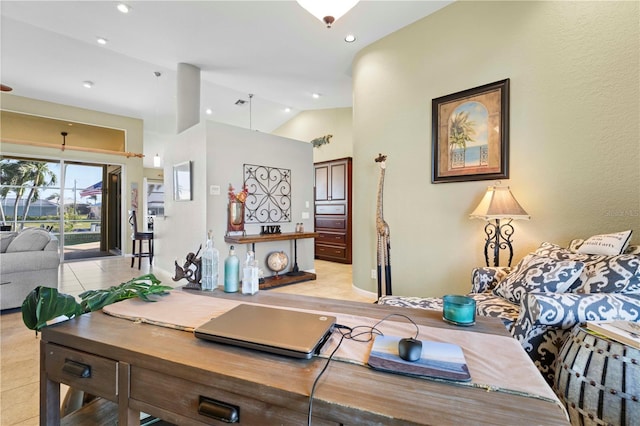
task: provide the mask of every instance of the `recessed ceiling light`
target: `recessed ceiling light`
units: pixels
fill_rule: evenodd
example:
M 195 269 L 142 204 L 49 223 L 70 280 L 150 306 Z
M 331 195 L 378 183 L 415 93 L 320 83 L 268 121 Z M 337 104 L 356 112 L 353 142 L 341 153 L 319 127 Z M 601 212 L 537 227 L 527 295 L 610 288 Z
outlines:
M 117 8 L 120 12 L 125 14 L 129 12 L 131 8 L 127 5 L 123 3 L 121 3 L 117 5 Z
M 291 108 L 287 107 L 283 110 L 287 113 L 291 112 Z
M 92 81 L 85 81 L 82 83 L 85 88 L 92 88 L 94 84 Z
M 106 38 L 101 37 L 97 37 L 96 39 L 97 43 L 102 45 L 106 45 L 108 41 Z
M 321 94 L 317 93 L 313 93 L 312 96 L 315 99 L 319 99 L 321 96 Z
M 355 41 L 356 40 L 356 36 L 352 34 L 349 34 L 345 36 L 344 41 L 348 43 L 351 43 Z
M 207 108 L 205 112 L 208 115 L 212 115 L 213 113 L 212 109 L 211 108 Z

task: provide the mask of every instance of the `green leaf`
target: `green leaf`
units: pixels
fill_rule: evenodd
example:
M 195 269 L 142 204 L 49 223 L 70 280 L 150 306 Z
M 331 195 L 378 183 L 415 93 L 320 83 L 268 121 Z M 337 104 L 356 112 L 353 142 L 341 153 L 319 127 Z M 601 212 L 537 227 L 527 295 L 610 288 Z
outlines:
M 83 313 L 81 308 L 73 296 L 59 293 L 57 289 L 43 286 L 39 286 L 30 292 L 24 300 L 21 308 L 23 320 L 27 328 L 38 331 L 44 327 L 48 321 L 63 315 L 70 318 Z
M 40 286 L 27 295 L 22 305 L 22 311 L 23 321 L 28 328 L 37 331 L 46 326 L 47 321 L 63 315 L 69 318 L 88 312 L 97 311 L 110 304 L 127 299 L 137 297 L 147 302 L 155 302 L 149 295 L 166 295 L 173 287 L 161 285 L 161 281 L 152 274 L 147 274 L 107 289 L 85 291 L 79 295 L 82 303 L 78 304 L 73 296 L 58 293 L 57 289 Z
M 116 286 L 101 290 L 91 290 L 83 292 L 79 296 L 82 301 L 82 305 L 85 311 L 95 311 L 101 309 L 105 306 L 123 300 L 138 297 L 147 302 L 155 302 L 148 295 L 166 295 L 173 287 L 160 285 L 161 281 L 152 274 L 146 274 Z

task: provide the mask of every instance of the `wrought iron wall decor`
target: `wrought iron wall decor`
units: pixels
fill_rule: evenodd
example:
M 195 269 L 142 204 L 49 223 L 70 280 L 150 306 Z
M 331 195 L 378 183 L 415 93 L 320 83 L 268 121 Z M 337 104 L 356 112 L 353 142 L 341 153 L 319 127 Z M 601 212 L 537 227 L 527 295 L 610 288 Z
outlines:
M 258 165 L 244 164 L 244 184 L 248 189 L 248 194 L 245 204 L 245 219 L 246 223 L 268 223 L 291 222 L 291 170 Z

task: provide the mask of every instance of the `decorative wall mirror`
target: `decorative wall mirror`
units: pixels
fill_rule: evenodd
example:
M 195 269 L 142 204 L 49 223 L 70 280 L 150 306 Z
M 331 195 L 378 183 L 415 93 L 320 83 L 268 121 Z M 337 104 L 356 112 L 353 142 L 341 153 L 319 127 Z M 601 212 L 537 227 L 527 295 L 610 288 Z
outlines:
M 187 160 L 186 162 L 180 163 L 173 166 L 173 181 L 174 189 L 173 187 L 174 199 L 176 201 L 188 201 L 193 199 L 192 196 L 192 162 Z

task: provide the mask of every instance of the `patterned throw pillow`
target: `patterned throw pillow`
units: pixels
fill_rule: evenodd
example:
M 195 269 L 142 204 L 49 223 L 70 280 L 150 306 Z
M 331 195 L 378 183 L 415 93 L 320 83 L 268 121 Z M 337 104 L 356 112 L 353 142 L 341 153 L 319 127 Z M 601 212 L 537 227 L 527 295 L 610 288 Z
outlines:
M 558 260 L 571 260 L 583 262 L 585 266 L 579 277 L 568 291 L 576 293 L 640 293 L 640 254 L 627 253 L 615 256 L 595 255 L 576 253 L 551 243 L 545 242 L 533 253 Z
M 494 294 L 514 303 L 518 304 L 529 292 L 544 293 L 563 293 L 570 289 L 584 268 L 584 263 L 572 260 L 557 260 L 533 254 L 529 254 L 522 259 L 513 272 L 508 275 L 494 290 Z
M 584 254 L 603 255 L 618 255 L 623 253 L 627 247 L 631 238 L 632 230 L 609 234 L 596 235 L 589 238 L 578 248 L 578 253 Z

